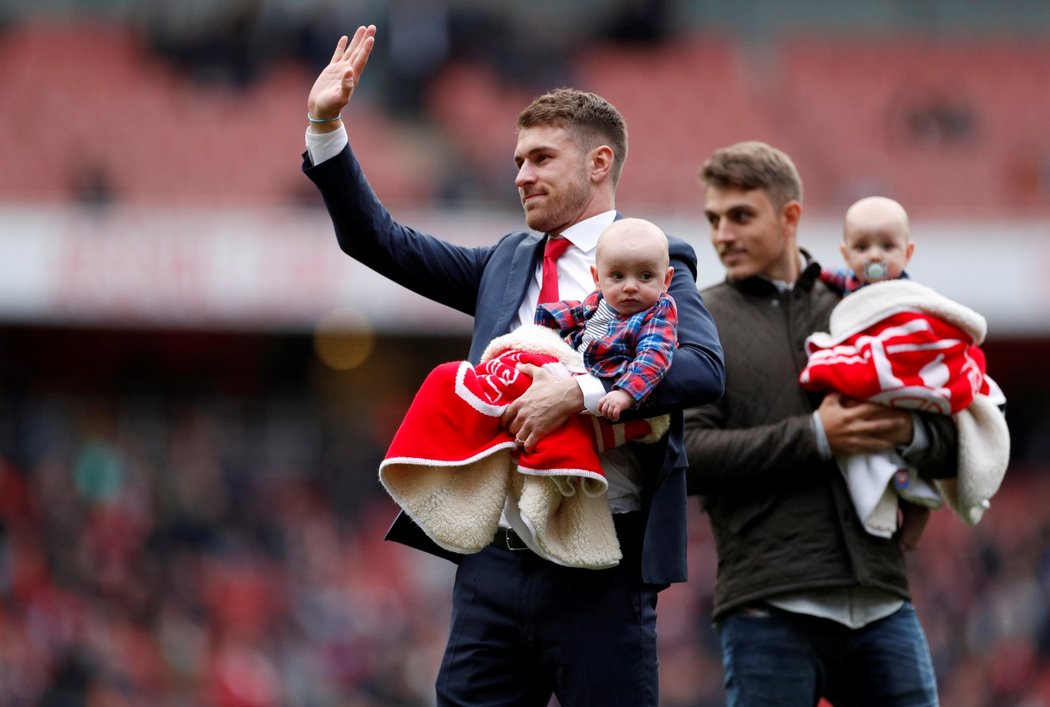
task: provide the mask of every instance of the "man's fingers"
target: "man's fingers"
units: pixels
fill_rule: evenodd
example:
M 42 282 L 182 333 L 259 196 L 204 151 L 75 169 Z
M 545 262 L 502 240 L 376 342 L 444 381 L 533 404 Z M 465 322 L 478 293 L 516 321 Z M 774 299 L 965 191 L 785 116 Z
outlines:
M 886 451 L 890 448 L 885 443 L 874 438 L 849 438 L 842 441 L 840 452 L 848 454 L 868 454 Z
M 517 412 L 518 408 L 509 406 L 507 410 L 505 410 L 501 421 L 507 432 L 514 436 L 515 441 L 518 447 L 529 452 L 533 451 L 537 440 L 532 440 L 532 434 L 526 430 L 524 423 L 518 420 Z
M 362 41 L 365 34 L 366 28 L 365 26 L 359 26 L 356 30 L 348 45 L 344 47 L 345 51 L 340 58 L 342 60 L 349 60 L 353 55 Z
M 342 58 L 345 60 L 356 61 L 362 50 L 366 50 L 366 60 L 367 58 L 367 52 L 370 52 L 376 29 L 373 24 L 368 26 L 360 26 L 356 31 Z
M 341 81 L 341 87 L 350 94 L 356 86 L 356 72 L 351 69 L 349 69 L 345 71 L 344 70 Z
M 343 35 L 339 40 L 331 58 L 330 63 L 334 63 L 341 60 L 349 40 L 347 36 Z
M 363 73 L 369 57 L 373 43 L 370 39 L 367 44 L 355 56 L 351 62 L 351 71 L 352 75 L 351 86 L 353 86 Z
M 520 404 L 517 399 L 508 405 L 501 416 L 501 423 L 502 427 L 508 430 L 511 434 L 515 434 L 520 431 L 521 424 L 516 422 L 517 414 Z
M 534 451 L 535 445 L 531 438 L 531 435 L 527 435 L 523 433 L 519 433 L 515 438 L 515 441 L 519 448 L 526 452 L 530 452 Z
M 537 373 L 545 371 L 542 368 L 533 364 L 525 363 L 517 363 L 515 369 L 535 380 Z
M 353 57 L 351 63 L 354 69 L 356 75 L 360 75 L 368 61 L 371 52 L 374 45 L 374 37 L 368 37 Z

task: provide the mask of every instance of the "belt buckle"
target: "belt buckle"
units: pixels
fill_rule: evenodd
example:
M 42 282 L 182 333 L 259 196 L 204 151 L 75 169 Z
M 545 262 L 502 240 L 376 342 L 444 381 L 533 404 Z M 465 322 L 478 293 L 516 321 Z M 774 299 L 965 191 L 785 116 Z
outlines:
M 528 547 L 521 539 L 512 528 L 503 528 L 504 542 L 507 549 L 511 551 L 524 551 L 529 549 Z M 512 544 L 512 541 L 515 541 L 521 545 Z

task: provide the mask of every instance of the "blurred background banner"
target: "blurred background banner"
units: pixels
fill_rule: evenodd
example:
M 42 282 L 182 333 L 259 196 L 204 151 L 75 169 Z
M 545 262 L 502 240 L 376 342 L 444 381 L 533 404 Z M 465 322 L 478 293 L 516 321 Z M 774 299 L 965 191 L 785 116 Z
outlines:
M 346 118 L 352 143 L 376 192 L 401 222 L 467 245 L 484 245 L 524 223 L 513 182 L 514 127 L 518 111 L 542 91 L 567 84 L 600 93 L 624 112 L 631 148 L 617 197 L 621 212 L 651 219 L 695 245 L 703 285 L 723 278 L 707 236 L 696 170 L 712 149 L 745 139 L 762 139 L 793 155 L 806 185 L 800 240 L 824 265 L 838 265 L 841 215 L 856 198 L 882 193 L 907 207 L 917 248 L 910 275 L 986 316 L 988 370 L 1006 391 L 1013 449 L 1007 481 L 976 529 L 937 512 L 910 564 L 914 598 L 930 638 L 944 705 L 967 707 L 1050 707 L 1050 81 L 1050 3 L 1024 0 L 745 0 L 540 0 L 528 3 L 473 0 L 91 0 L 6 0 L 0 8 L 0 705 L 149 705 L 421 707 L 433 703 L 433 681 L 446 636 L 452 565 L 381 540 L 396 509 L 377 482 L 377 466 L 419 383 L 435 364 L 465 356 L 470 320 L 390 284 L 339 252 L 325 209 L 300 169 L 307 92 L 340 36 L 367 22 L 378 25 L 376 52 Z M 662 705 L 673 707 L 723 705 L 719 645 L 709 624 L 715 557 L 706 519 L 692 500 L 690 581 L 660 595 Z
M 77 206 L 40 207 L 0 207 L 0 316 L 8 321 L 105 326 L 167 327 L 294 332 L 310 331 L 327 311 L 337 307 L 355 308 L 364 324 L 382 331 L 470 335 L 470 318 L 404 290 L 339 253 L 328 217 L 323 211 L 273 207 L 113 207 L 104 218 L 86 218 Z M 1050 338 L 1050 228 L 1050 221 L 984 218 L 977 220 L 923 220 L 912 226 L 918 250 L 909 272 L 915 279 L 973 308 L 988 319 L 991 334 Z M 486 215 L 444 208 L 415 213 L 400 211 L 398 218 L 426 232 L 451 234 L 450 239 L 466 245 L 484 245 L 513 226 L 513 214 Z M 703 237 L 705 222 L 653 211 L 652 216 L 669 232 L 693 242 L 700 260 L 700 286 L 711 284 L 723 278 L 721 265 Z M 815 217 L 804 221 L 804 245 L 822 263 L 838 263 L 841 222 Z

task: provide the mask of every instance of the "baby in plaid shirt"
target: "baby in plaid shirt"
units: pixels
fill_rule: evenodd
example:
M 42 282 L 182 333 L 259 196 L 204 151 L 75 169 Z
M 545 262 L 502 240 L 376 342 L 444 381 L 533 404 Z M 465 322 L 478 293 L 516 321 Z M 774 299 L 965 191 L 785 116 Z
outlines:
M 623 411 L 644 401 L 669 369 L 677 343 L 677 312 L 674 300 L 667 292 L 674 270 L 669 264 L 667 236 L 654 224 L 643 219 L 626 218 L 614 221 L 600 236 L 591 272 L 597 289 L 582 301 L 568 300 L 538 305 L 534 323 L 557 330 L 573 348 L 580 352 L 589 373 L 598 377 L 615 379 L 613 389 L 599 400 L 598 411 L 609 420 L 617 421 Z

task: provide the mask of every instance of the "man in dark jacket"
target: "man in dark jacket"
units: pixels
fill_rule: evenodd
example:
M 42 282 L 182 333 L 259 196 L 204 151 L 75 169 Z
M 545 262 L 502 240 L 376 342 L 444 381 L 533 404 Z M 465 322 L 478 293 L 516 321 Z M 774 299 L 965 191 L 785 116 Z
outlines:
M 834 392 L 823 397 L 803 391 L 797 379 L 806 362 L 803 342 L 811 332 L 827 330 L 830 313 L 841 297 L 819 280 L 820 267 L 795 241 L 802 208 L 802 184 L 788 155 L 765 144 L 751 141 L 717 150 L 700 170 L 712 242 L 727 272 L 726 280 L 701 293 L 719 328 L 726 365 L 726 392 L 721 401 L 686 411 L 689 492 L 700 495 L 713 529 L 719 558 L 713 617 L 721 639 L 729 705 L 815 706 L 823 695 L 838 705 L 936 705 L 936 686 L 927 643 L 910 601 L 903 554 L 894 540 L 869 535 L 859 521 L 834 455 L 896 449 L 927 478 L 954 476 L 957 436 L 948 416 L 921 415 L 846 399 Z

